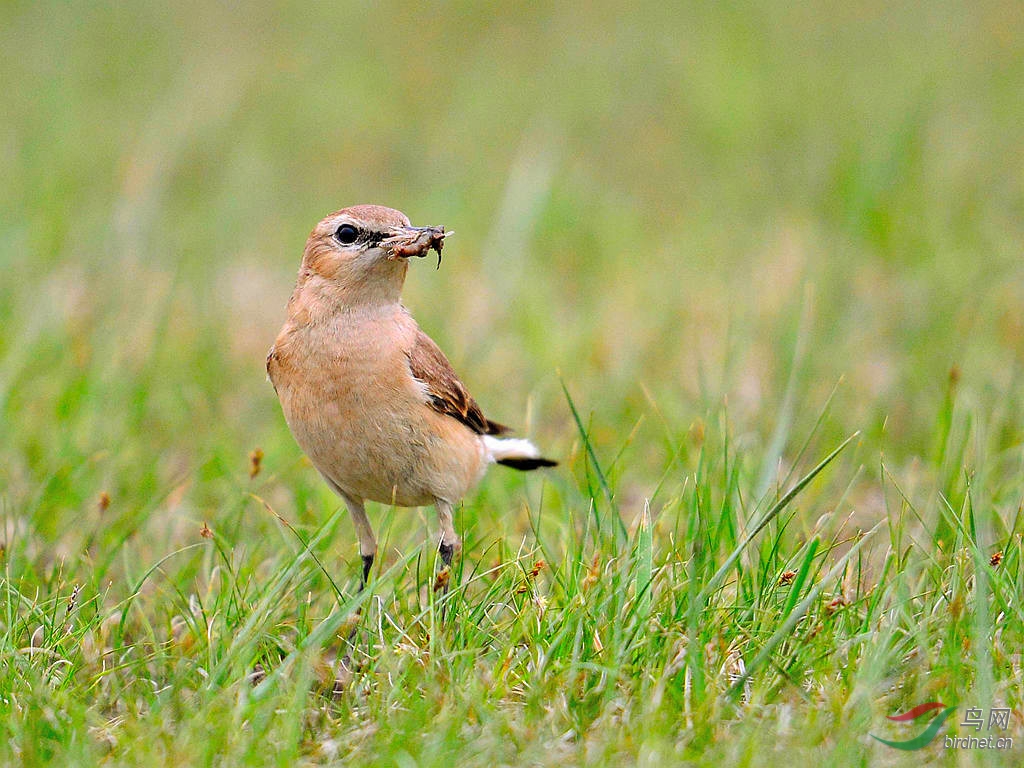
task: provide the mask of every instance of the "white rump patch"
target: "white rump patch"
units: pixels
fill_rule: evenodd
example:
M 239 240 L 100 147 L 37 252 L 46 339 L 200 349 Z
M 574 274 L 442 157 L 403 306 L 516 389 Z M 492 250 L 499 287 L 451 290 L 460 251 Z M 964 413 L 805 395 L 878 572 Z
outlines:
M 489 435 L 484 435 L 483 439 L 489 462 L 496 462 L 508 459 L 537 459 L 541 456 L 537 447 L 528 440 L 515 438 L 499 438 Z

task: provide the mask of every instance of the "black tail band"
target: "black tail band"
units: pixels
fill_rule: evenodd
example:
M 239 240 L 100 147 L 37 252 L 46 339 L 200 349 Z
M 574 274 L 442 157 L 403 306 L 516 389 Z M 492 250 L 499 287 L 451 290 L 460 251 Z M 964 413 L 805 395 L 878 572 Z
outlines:
M 558 462 L 549 459 L 541 458 L 507 458 L 496 461 L 498 464 L 522 471 L 528 471 L 544 467 L 550 467 L 557 466 Z

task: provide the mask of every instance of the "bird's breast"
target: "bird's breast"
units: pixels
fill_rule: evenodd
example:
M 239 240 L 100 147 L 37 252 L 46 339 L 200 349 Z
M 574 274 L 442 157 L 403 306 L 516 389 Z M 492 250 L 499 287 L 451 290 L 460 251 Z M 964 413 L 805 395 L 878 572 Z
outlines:
M 349 494 L 362 498 L 412 507 L 433 502 L 437 497 L 459 496 L 480 477 L 484 460 L 480 438 L 455 421 L 428 408 L 422 385 L 412 377 L 407 356 L 417 329 L 405 313 L 400 316 L 361 321 L 357 318 L 332 324 L 286 330 L 275 345 L 268 367 L 291 432 L 316 467 Z

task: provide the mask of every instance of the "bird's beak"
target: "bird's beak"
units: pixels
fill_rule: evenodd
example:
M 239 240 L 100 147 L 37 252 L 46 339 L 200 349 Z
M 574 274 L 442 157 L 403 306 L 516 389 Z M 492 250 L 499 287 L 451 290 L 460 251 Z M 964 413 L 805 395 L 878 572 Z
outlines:
M 434 250 L 438 255 L 438 267 L 440 266 L 442 249 L 445 238 L 454 232 L 446 232 L 442 226 L 426 227 L 413 227 L 396 227 L 389 236 L 381 242 L 381 246 L 386 250 L 389 259 L 408 258 L 414 256 L 425 257 L 430 250 Z

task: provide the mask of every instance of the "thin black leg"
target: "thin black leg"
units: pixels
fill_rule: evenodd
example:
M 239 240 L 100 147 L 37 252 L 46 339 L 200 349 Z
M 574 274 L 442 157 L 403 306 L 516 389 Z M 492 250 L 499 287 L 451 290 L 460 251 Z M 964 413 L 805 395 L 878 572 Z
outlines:
M 351 681 L 354 667 L 350 652 L 346 652 L 340 663 L 340 667 L 333 686 L 333 695 L 340 696 Z M 374 554 L 361 555 L 363 565 L 359 590 L 360 592 L 365 589 L 374 560 Z M 358 623 L 350 631 L 346 639 L 349 643 L 353 643 L 358 627 Z M 361 605 L 356 611 L 356 615 L 360 616 L 362 612 Z
M 374 560 L 374 554 L 361 555 L 363 564 L 362 573 L 362 579 L 360 587 L 360 591 L 365 588 L 368 581 L 369 576 Z
M 447 544 L 442 541 L 439 547 L 439 552 L 445 566 L 450 566 L 454 555 L 455 545 Z

